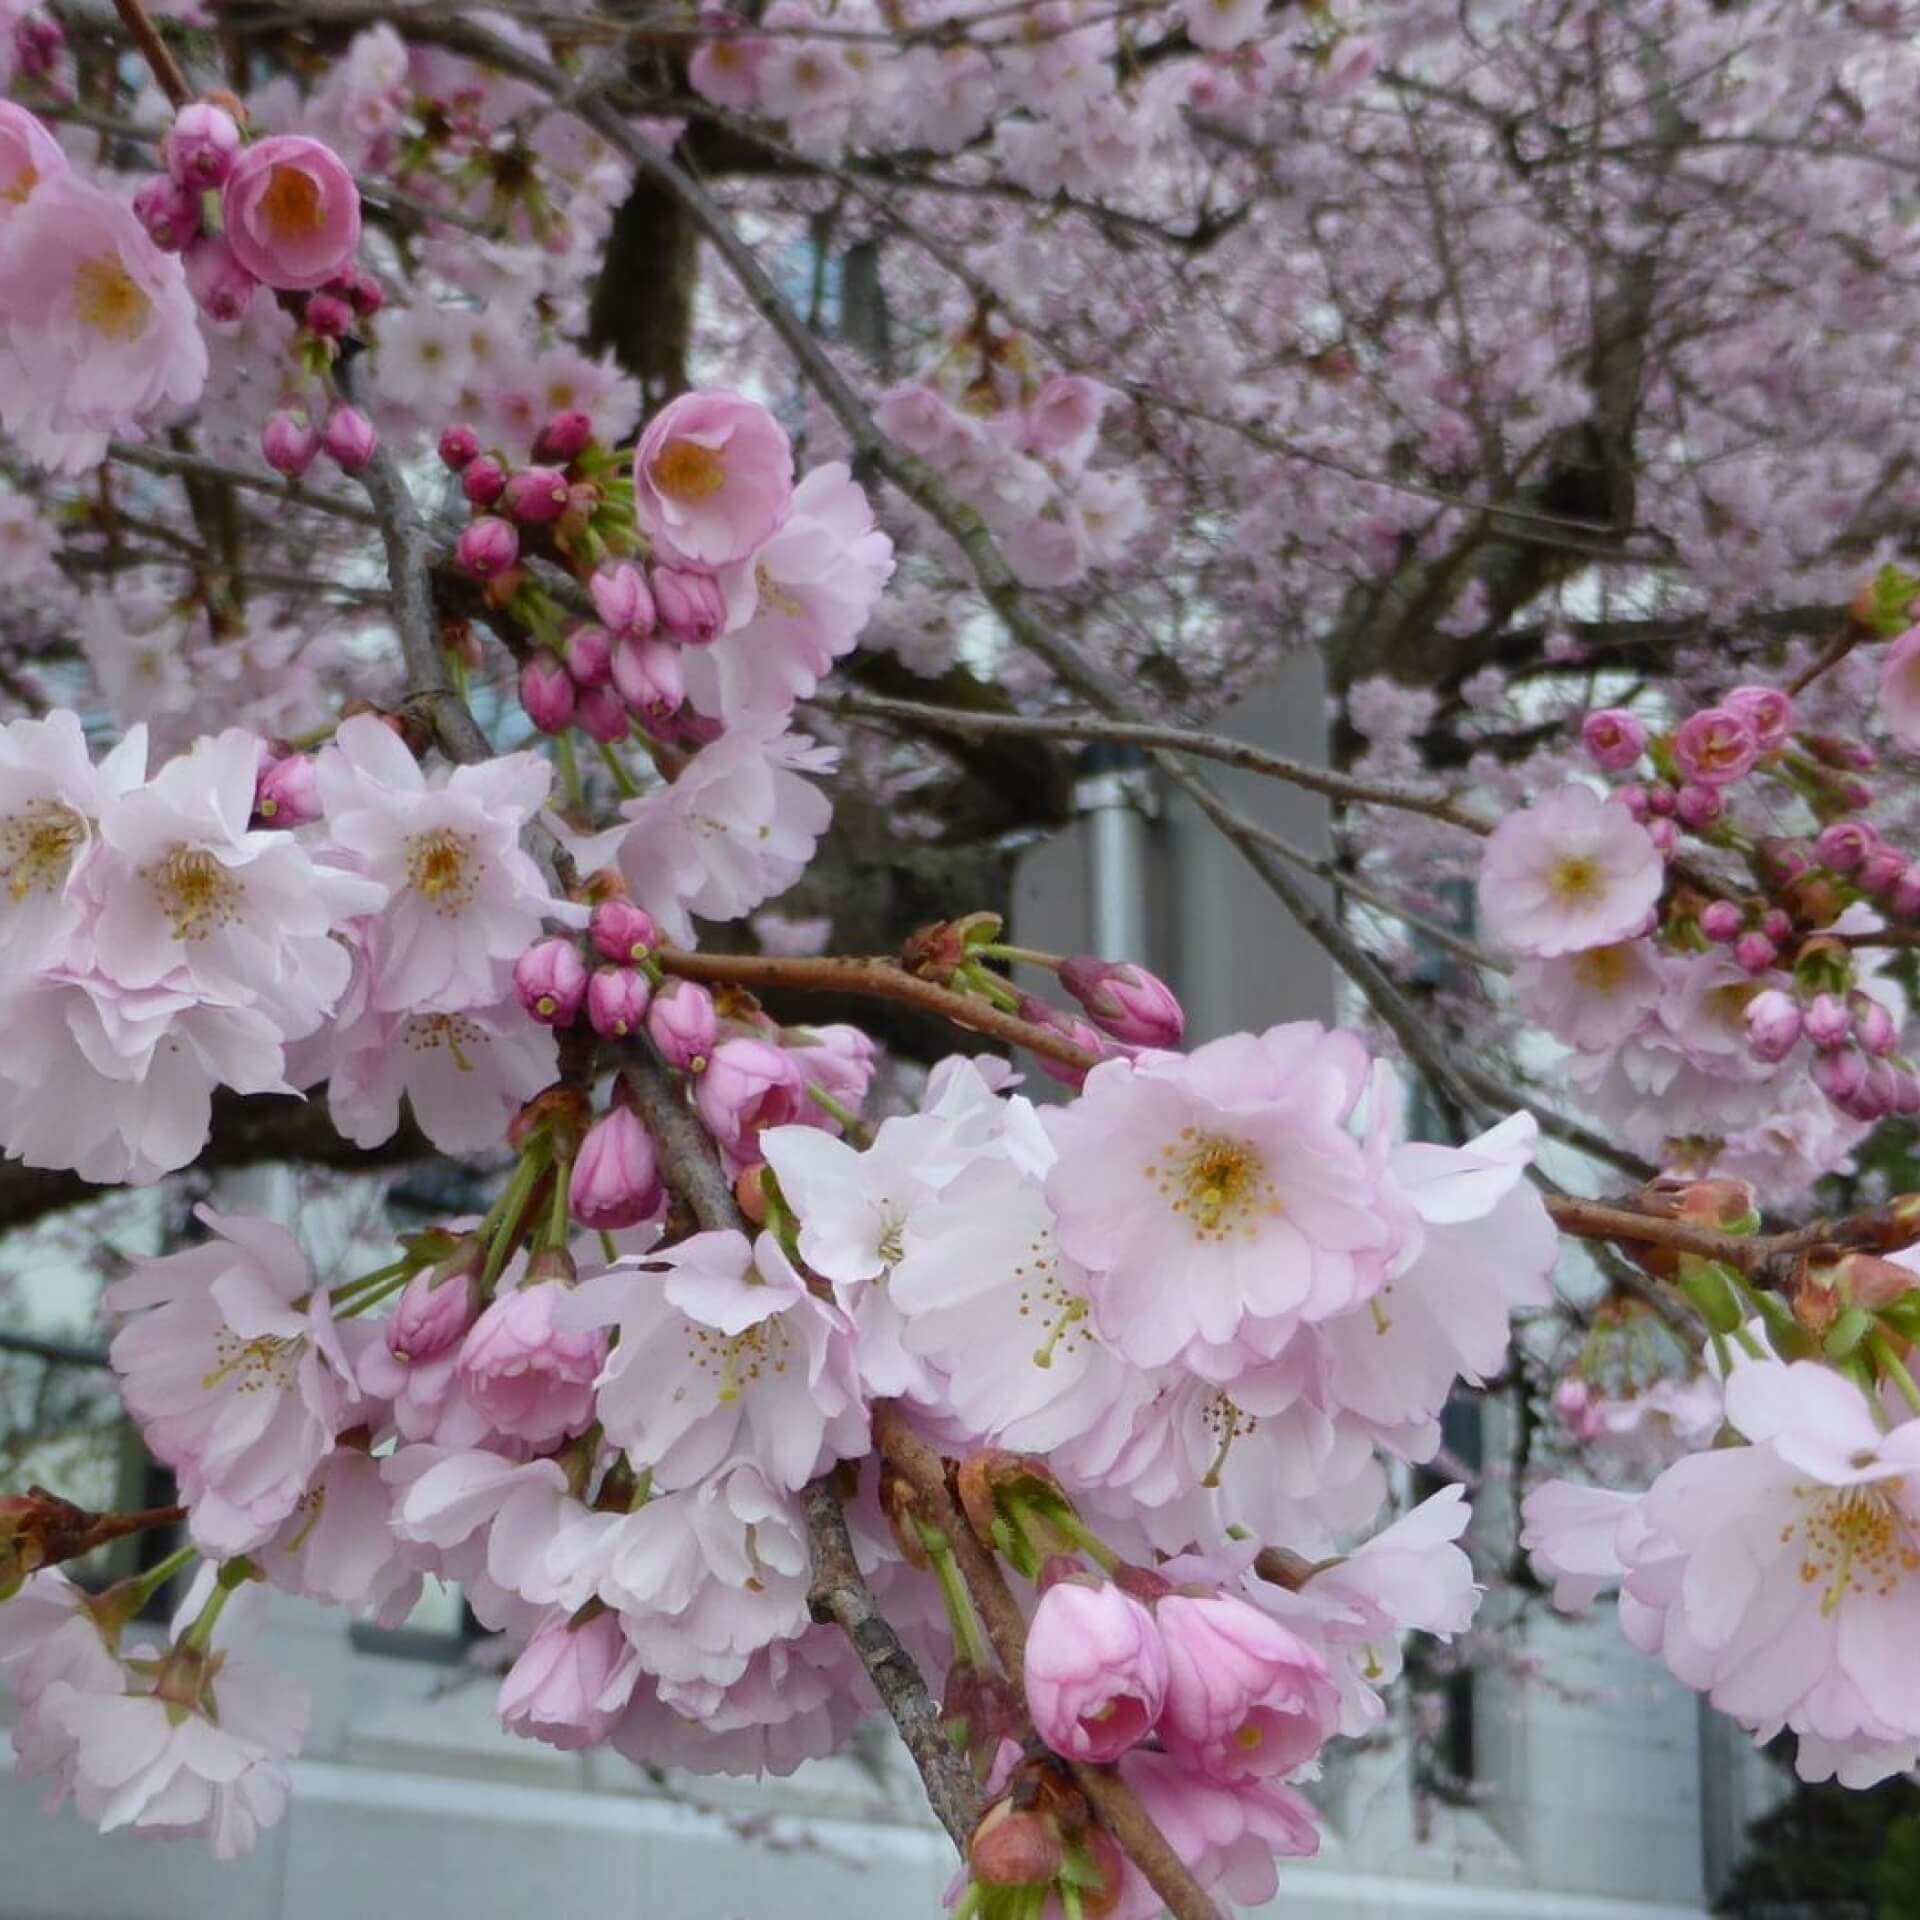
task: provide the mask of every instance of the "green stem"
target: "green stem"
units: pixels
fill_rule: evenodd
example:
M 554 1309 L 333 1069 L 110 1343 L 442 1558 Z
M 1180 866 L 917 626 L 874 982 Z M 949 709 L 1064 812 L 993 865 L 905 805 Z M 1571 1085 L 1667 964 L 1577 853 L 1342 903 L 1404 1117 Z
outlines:
M 970 963 L 958 969 L 951 984 L 960 991 L 978 994 L 1003 1011 L 1018 1014 L 1019 996 L 999 977 L 983 964 Z
M 197 1549 L 189 1544 L 180 1547 L 149 1569 L 125 1583 L 131 1594 L 129 1617 L 138 1613 L 168 1581 L 200 1557 Z
M 1057 973 L 1062 963 L 1062 957 L 1008 943 L 982 943 L 969 949 L 973 955 L 1023 963 L 1052 972 Z
M 518 1239 L 522 1213 L 547 1163 L 544 1140 L 528 1144 L 505 1191 L 496 1205 L 497 1218 L 480 1278 L 480 1292 L 489 1296 Z
M 221 1564 L 213 1592 L 182 1638 L 182 1644 L 202 1653 L 208 1648 L 218 1619 L 232 1593 L 256 1575 L 254 1563 L 244 1555 Z
M 825 1089 L 809 1081 L 806 1089 L 809 1097 L 855 1141 L 864 1144 L 871 1130 L 861 1116 L 851 1110 Z
M 609 1265 L 619 1258 L 617 1246 L 611 1233 L 603 1229 L 597 1232 L 604 1258 Z
M 1876 1331 L 1868 1337 L 1869 1350 L 1884 1375 L 1891 1377 L 1902 1396 L 1913 1411 L 1920 1414 L 1920 1385 L 1895 1351 L 1884 1333 Z
M 361 1290 L 347 1303 L 334 1308 L 334 1319 L 339 1320 L 356 1317 L 400 1292 L 409 1284 L 413 1276 L 413 1269 L 393 1275 L 378 1286 Z
M 568 1246 L 570 1222 L 570 1193 L 571 1157 L 554 1161 L 554 1182 L 546 1230 L 546 1245 L 563 1251 Z
M 915 1518 L 912 1523 L 922 1548 L 926 1552 L 938 1584 L 956 1644 L 962 1659 L 982 1672 L 990 1671 L 993 1662 L 969 1593 L 945 1534 Z
M 610 742 L 595 741 L 596 750 L 609 771 L 622 798 L 638 798 L 642 791 Z
M 1070 1513 L 1044 1516 L 1080 1550 L 1088 1555 L 1110 1577 L 1116 1575 L 1123 1564 L 1120 1557 L 1092 1532 L 1076 1514 Z
M 569 808 L 576 810 L 583 808 L 585 803 L 583 787 L 570 731 L 562 731 L 552 737 L 553 757 L 560 773 L 566 801 Z

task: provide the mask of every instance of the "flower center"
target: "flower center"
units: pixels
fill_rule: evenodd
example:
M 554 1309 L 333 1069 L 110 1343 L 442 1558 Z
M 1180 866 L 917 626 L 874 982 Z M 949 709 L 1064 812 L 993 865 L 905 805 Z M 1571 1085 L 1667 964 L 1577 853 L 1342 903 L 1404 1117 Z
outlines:
M 1227 1394 L 1216 1392 L 1208 1402 L 1201 1416 L 1202 1430 L 1212 1434 L 1216 1442 L 1216 1450 L 1201 1483 L 1204 1488 L 1217 1488 L 1233 1445 L 1239 1439 L 1252 1433 L 1258 1425 L 1257 1418 L 1244 1412 Z
M 1043 1337 L 1030 1356 L 1033 1365 L 1044 1370 L 1052 1368 L 1057 1350 L 1069 1359 L 1091 1343 L 1091 1331 L 1085 1324 L 1090 1310 L 1086 1299 L 1063 1284 L 1059 1277 L 1057 1255 L 1050 1235 L 1042 1234 L 1029 1243 L 1025 1260 L 1013 1268 L 1012 1278 L 1020 1283 L 1017 1311 L 1020 1317 L 1035 1320 Z
M 719 451 L 685 438 L 668 442 L 651 463 L 651 477 L 660 491 L 676 501 L 691 503 L 706 500 L 721 490 L 726 480 L 725 462 Z
M 756 563 L 757 611 L 776 613 L 789 618 L 799 617 L 805 612 L 802 604 L 770 578 L 764 563 Z
M 0 875 L 4 875 L 10 895 L 18 903 L 34 892 L 58 894 L 65 885 L 75 854 L 87 839 L 87 823 L 80 814 L 59 801 L 41 800 L 0 824 Z
M 1848 1594 L 1888 1598 L 1906 1575 L 1920 1570 L 1920 1556 L 1907 1518 L 1892 1496 L 1901 1483 L 1897 1480 L 1837 1491 L 1803 1485 L 1794 1489 L 1805 1503 L 1799 1520 L 1781 1528 L 1782 1543 L 1800 1535 L 1802 1550 L 1799 1572 L 1803 1584 L 1826 1583 L 1819 1607 L 1823 1616 L 1834 1613 Z
M 1260 1217 L 1278 1217 L 1282 1210 L 1277 1190 L 1268 1176 L 1263 1157 L 1252 1142 L 1186 1127 L 1162 1151 L 1158 1161 L 1145 1170 L 1174 1212 L 1187 1220 L 1196 1240 L 1219 1242 L 1234 1234 L 1251 1241 L 1256 1235 Z
M 1609 995 L 1619 990 L 1632 967 L 1632 953 L 1626 944 L 1586 949 L 1573 956 L 1571 970 L 1579 986 L 1598 994 Z
M 1571 905 L 1591 899 L 1599 892 L 1599 869 L 1594 859 L 1588 855 L 1563 854 L 1554 861 L 1548 876 L 1549 889 L 1562 904 Z
M 688 1338 L 687 1357 L 699 1370 L 717 1376 L 719 1403 L 731 1403 L 769 1372 L 777 1375 L 786 1372 L 789 1335 L 784 1319 L 776 1316 L 753 1324 L 737 1335 L 727 1336 L 691 1320 L 686 1323 Z
M 201 1379 L 201 1391 L 209 1391 L 230 1380 L 234 1392 L 243 1394 L 272 1390 L 289 1391 L 296 1387 L 298 1363 L 306 1345 L 304 1338 L 263 1335 L 244 1340 L 228 1326 L 218 1328 L 214 1342 L 214 1368 Z
M 471 901 L 475 881 L 471 869 L 472 842 L 469 837 L 443 827 L 409 837 L 407 844 L 407 872 L 412 888 L 445 915 L 457 914 Z
M 245 892 L 210 850 L 180 845 L 144 871 L 156 903 L 169 922 L 175 939 L 184 942 L 197 941 L 236 918 Z
M 462 1014 L 436 1013 L 413 1016 L 402 1031 L 401 1044 L 418 1053 L 444 1047 L 450 1054 L 457 1070 L 464 1072 L 473 1071 L 474 1063 L 465 1049 L 483 1049 L 489 1037 L 477 1023 Z
M 150 298 L 134 281 L 118 257 L 109 255 L 83 261 L 75 270 L 73 286 L 75 311 L 82 322 L 106 339 L 123 342 L 139 337 L 153 308 Z
M 299 167 L 279 165 L 270 170 L 268 183 L 259 201 L 260 208 L 276 238 L 298 239 L 315 233 L 325 222 L 325 209 L 319 184 L 307 171 Z
M 39 183 L 39 175 L 32 163 L 23 161 L 11 176 L 0 180 L 0 201 L 14 205 L 24 204 Z

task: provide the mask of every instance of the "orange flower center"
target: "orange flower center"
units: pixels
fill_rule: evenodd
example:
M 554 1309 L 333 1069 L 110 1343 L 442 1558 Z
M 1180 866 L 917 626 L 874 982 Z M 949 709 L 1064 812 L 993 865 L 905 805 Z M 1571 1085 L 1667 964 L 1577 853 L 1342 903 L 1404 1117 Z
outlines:
M 129 341 L 143 332 L 152 309 L 152 301 L 133 280 L 118 256 L 103 256 L 81 262 L 74 275 L 75 312 L 83 323 L 110 341 Z
M 691 440 L 677 439 L 668 442 L 651 464 L 651 477 L 661 492 L 678 501 L 692 503 L 709 499 L 724 486 L 726 478 L 725 462 L 720 452 Z
M 297 239 L 314 233 L 323 225 L 326 217 L 320 186 L 306 170 L 293 166 L 280 165 L 270 168 L 268 183 L 259 204 L 273 233 L 282 239 Z

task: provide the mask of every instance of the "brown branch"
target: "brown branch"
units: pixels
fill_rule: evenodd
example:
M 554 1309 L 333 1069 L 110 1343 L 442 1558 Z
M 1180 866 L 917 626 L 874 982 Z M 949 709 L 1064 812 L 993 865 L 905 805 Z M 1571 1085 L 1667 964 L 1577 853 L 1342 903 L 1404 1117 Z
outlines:
M 921 1672 L 880 1610 L 860 1573 L 832 1472 L 808 1484 L 802 1496 L 813 1562 L 807 1605 L 814 1620 L 839 1626 L 856 1651 L 920 1773 L 931 1807 L 963 1857 L 980 1813 L 978 1789 L 965 1757 L 948 1736 Z
M 140 0 L 114 0 L 115 9 L 137 48 L 169 102 L 177 110 L 188 104 L 194 96 L 185 74 Z
M 832 1471 L 809 1484 L 802 1496 L 813 1568 L 807 1603 L 814 1620 L 839 1625 L 860 1658 L 922 1779 L 931 1807 L 963 1855 L 978 1814 L 972 1775 L 942 1726 L 938 1709 L 918 1668 L 881 1612 L 857 1565 Z M 645 1042 L 633 1042 L 624 1051 L 623 1080 L 656 1144 L 663 1176 L 704 1229 L 752 1231 L 739 1209 L 713 1143 L 683 1097 L 679 1083 Z
M 883 1459 L 911 1488 L 928 1522 L 945 1535 L 1023 1715 L 1025 1620 L 996 1560 L 982 1547 L 949 1488 L 946 1462 L 913 1431 L 896 1403 L 882 1401 L 874 1407 L 874 1434 Z M 1066 1762 L 1073 1778 L 1109 1833 L 1134 1862 L 1175 1920 L 1223 1920 L 1219 1910 L 1163 1835 L 1115 1767 Z
M 803 992 L 842 993 L 897 1002 L 940 1017 L 961 1028 L 1002 1040 L 1070 1067 L 1087 1069 L 1101 1058 L 1050 1029 L 1017 1018 L 978 998 L 925 981 L 885 958 L 845 957 L 790 958 L 694 952 L 662 947 L 653 955 L 664 972 L 708 985 L 779 988 Z
M 963 711 L 849 690 L 815 703 L 841 714 L 886 719 L 969 738 L 995 735 L 1076 741 L 1099 741 L 1186 753 L 1273 778 L 1342 802 L 1380 805 L 1421 814 L 1480 836 L 1491 832 L 1491 826 L 1443 796 L 1364 781 L 1268 751 L 1225 735 L 1180 727 L 1135 723 L 1097 715 L 1034 716 Z
M 1818 1219 L 1796 1229 L 1767 1234 L 1739 1235 L 1690 1221 L 1657 1216 L 1565 1194 L 1546 1194 L 1542 1199 L 1560 1231 L 1573 1237 L 1662 1248 L 1724 1263 L 1748 1274 L 1761 1274 L 1800 1254 L 1820 1249 L 1896 1252 L 1920 1239 L 1920 1198 L 1910 1196 L 1851 1216 Z

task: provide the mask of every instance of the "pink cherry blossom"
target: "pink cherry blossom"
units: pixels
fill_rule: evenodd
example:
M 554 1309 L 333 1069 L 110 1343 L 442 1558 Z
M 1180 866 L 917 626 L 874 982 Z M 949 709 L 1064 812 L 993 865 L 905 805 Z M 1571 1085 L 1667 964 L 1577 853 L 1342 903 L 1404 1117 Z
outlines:
M 736 1452 L 754 1458 L 775 1485 L 797 1489 L 832 1460 L 864 1451 L 868 1426 L 857 1388 L 849 1329 L 840 1311 L 809 1293 L 771 1235 L 752 1243 L 737 1232 L 703 1232 L 659 1253 L 642 1271 L 623 1265 L 583 1282 L 565 1315 L 576 1326 L 618 1326 L 619 1336 L 599 1377 L 597 1411 L 607 1436 L 654 1472 L 656 1485 L 669 1489 L 690 1485 Z
M 460 1370 L 477 1406 L 501 1433 L 543 1447 L 583 1430 L 594 1416 L 593 1383 L 607 1355 L 605 1336 L 560 1317 L 560 1309 L 573 1290 L 561 1281 L 546 1279 L 501 1294 L 477 1319 L 461 1347 Z
M 1089 1585 L 1070 1578 L 1053 1585 L 1043 1595 L 1028 1628 L 1024 1672 L 1025 1690 L 1037 1733 L 1057 1752 L 1076 1760 L 1109 1763 L 1148 1736 L 1158 1719 L 1168 1683 L 1168 1658 L 1152 1613 L 1112 1583 Z
M 1920 746 L 1920 625 L 1903 633 L 1888 649 L 1884 659 L 1878 687 L 1879 714 L 1898 743 L 1910 747 Z
M 541 1624 L 502 1682 L 496 1711 L 508 1730 L 572 1752 L 604 1741 L 627 1704 L 640 1671 L 638 1658 L 623 1636 L 618 1616 L 604 1611 L 582 1624 L 557 1611 Z
M 1529 955 L 1548 957 L 1616 943 L 1638 933 L 1659 897 L 1665 870 L 1651 838 L 1624 808 L 1605 803 L 1589 788 L 1573 783 L 1504 818 L 1487 838 L 1479 875 L 1479 899 L 1485 930 L 1502 944 Z
M 226 237 L 239 263 L 259 280 L 278 289 L 303 290 L 322 287 L 350 264 L 359 246 L 361 219 L 359 192 L 346 166 L 328 145 L 303 135 L 274 134 L 240 151 L 221 190 L 221 210 Z
M 786 434 L 765 408 L 735 393 L 717 390 L 688 393 L 669 403 L 649 423 L 634 452 L 635 507 L 644 528 L 684 558 L 713 569 L 744 558 L 765 542 L 786 515 L 793 496 L 792 454 Z
M 23 209 L 41 184 L 69 170 L 66 156 L 56 140 L 38 119 L 11 100 L 0 100 L 0 222 L 10 221 Z
M 1084 1095 L 1050 1122 L 1060 1154 L 1045 1187 L 1061 1249 L 1086 1270 L 1097 1325 L 1130 1360 L 1150 1367 L 1178 1358 L 1221 1381 L 1279 1353 L 1301 1320 L 1321 1320 L 1375 1293 L 1414 1225 L 1408 1209 L 1393 1199 L 1345 1126 L 1367 1083 L 1366 1053 L 1354 1038 L 1303 1022 L 1207 1043 L 1187 1056 L 1149 1054 L 1136 1061 L 1105 1061 L 1088 1074 Z
M 127 205 L 67 171 L 42 180 L 6 222 L 7 241 L 0 266 L 0 420 L 38 463 L 63 471 L 98 462 L 107 438 L 185 409 L 198 399 L 207 378 L 208 356 L 180 262 L 157 249 Z

